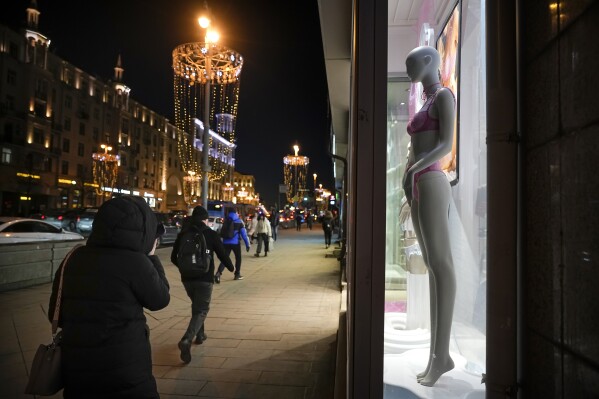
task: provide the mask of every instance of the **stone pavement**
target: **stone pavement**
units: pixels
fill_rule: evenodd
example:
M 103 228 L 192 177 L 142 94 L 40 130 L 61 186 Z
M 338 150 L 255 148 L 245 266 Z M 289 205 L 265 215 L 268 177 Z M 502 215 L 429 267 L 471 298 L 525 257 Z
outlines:
M 281 229 L 274 249 L 268 256 L 254 257 L 255 245 L 248 252 L 243 252 L 242 271 L 245 280 L 234 281 L 232 273 L 225 271 L 220 284 L 214 286 L 211 308 L 205 327 L 208 338 L 202 345 L 192 345 L 192 362 L 185 366 L 180 360 L 177 345 L 187 326 L 191 309 L 177 270 L 170 262 L 170 246 L 156 250 L 163 262 L 171 288 L 171 302 L 165 310 L 145 313 L 151 332 L 153 368 L 162 399 L 204 398 L 247 398 L 318 399 L 333 398 L 336 346 L 341 297 L 339 263 L 335 258 L 324 256 L 334 248 L 325 249 L 323 235 L 319 224 L 310 231 L 304 226 L 301 232 Z M 51 285 L 44 285 L 0 293 L 0 398 L 31 398 L 22 393 L 35 350 L 40 343 L 48 343 L 52 337 L 46 315 Z M 61 392 L 53 397 L 62 397 Z

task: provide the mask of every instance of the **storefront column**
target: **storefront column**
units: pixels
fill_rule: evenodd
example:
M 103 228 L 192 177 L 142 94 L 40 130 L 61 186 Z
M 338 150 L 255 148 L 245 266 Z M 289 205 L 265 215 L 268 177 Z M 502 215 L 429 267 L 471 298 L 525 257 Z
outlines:
M 487 47 L 486 61 L 487 69 L 487 136 L 488 170 L 487 179 L 488 189 L 487 316 L 486 399 L 516 397 L 518 382 L 518 355 L 519 303 L 521 299 L 518 275 L 520 266 L 518 261 L 520 236 L 518 206 L 519 182 L 518 153 L 520 134 L 518 123 L 519 96 L 518 91 L 518 0 L 488 0 L 486 7 Z
M 387 96 L 386 92 L 387 78 L 387 0 L 359 0 L 354 3 L 354 19 L 353 46 L 350 123 L 348 162 L 348 192 L 350 197 L 348 201 L 348 262 L 347 266 L 348 292 L 348 346 L 347 399 L 382 398 L 384 309 L 385 255 L 385 238 L 386 228 L 384 206 L 386 202 L 386 152 Z

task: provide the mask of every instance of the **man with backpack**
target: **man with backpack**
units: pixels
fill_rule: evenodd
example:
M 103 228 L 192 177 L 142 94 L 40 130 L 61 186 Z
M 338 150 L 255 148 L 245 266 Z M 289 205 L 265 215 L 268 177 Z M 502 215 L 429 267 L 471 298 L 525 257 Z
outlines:
M 171 260 L 179 269 L 183 285 L 192 303 L 192 315 L 187 329 L 178 345 L 181 352 L 180 357 L 184 363 L 189 363 L 191 359 L 191 342 L 195 338 L 195 344 L 202 344 L 207 337 L 204 331 L 204 322 L 209 311 L 213 287 L 215 266 L 213 256 L 215 252 L 224 268 L 226 266 L 228 270 L 233 271 L 234 267 L 217 233 L 207 226 L 208 212 L 201 206 L 196 206 L 193 211 L 191 217 L 186 221 L 173 246 Z
M 249 253 L 250 248 L 250 244 L 244 224 L 234 209 L 230 209 L 221 228 L 221 236 L 223 241 L 225 252 L 228 258 L 232 250 L 235 255 L 235 280 L 240 280 L 244 278 L 240 273 L 241 263 L 242 259 L 241 254 L 241 238 L 245 243 L 246 249 Z M 214 277 L 214 281 L 219 284 L 222 273 L 225 267 L 224 262 L 221 262 Z

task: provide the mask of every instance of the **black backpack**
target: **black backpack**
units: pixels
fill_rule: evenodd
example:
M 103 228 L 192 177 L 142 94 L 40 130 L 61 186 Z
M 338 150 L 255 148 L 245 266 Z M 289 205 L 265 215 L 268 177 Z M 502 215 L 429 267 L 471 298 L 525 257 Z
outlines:
M 232 218 L 228 217 L 227 217 L 224 222 L 222 228 L 221 226 L 220 236 L 223 238 L 233 238 L 235 235 L 236 230 L 235 228 L 235 224 Z
M 177 266 L 182 274 L 194 276 L 199 276 L 206 273 L 210 270 L 211 256 L 211 252 L 207 247 L 206 241 L 203 232 L 204 228 L 199 228 L 192 226 L 189 230 L 182 235 L 180 239 L 179 249 L 177 255 Z

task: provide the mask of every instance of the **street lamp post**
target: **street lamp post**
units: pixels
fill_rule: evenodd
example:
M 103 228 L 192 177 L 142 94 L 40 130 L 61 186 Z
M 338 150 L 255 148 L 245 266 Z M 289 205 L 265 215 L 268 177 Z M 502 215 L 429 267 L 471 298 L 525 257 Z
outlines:
M 297 170 L 297 159 L 299 150 L 299 146 L 298 145 L 294 145 L 293 147 L 295 152 L 295 160 L 294 165 L 295 163 L 294 170 L 294 190 L 295 204 L 293 205 L 297 206 L 298 195 L 298 191 Z
M 314 196 L 314 206 L 316 209 L 316 197 L 317 193 L 316 188 L 316 184 L 317 174 L 315 173 L 313 174 L 313 178 L 314 186 L 313 184 Z
M 212 44 L 218 40 L 218 36 L 215 31 L 210 31 L 209 28 L 211 23 L 209 10 L 206 2 L 205 5 L 207 15 L 198 19 L 200 26 L 206 30 L 205 41 L 206 48 L 205 63 L 206 76 L 204 110 L 203 133 L 203 154 L 202 177 L 202 193 L 201 200 L 204 207 L 208 208 L 208 182 L 211 169 L 209 161 L 210 131 L 210 102 L 212 58 L 211 57 L 211 50 Z

